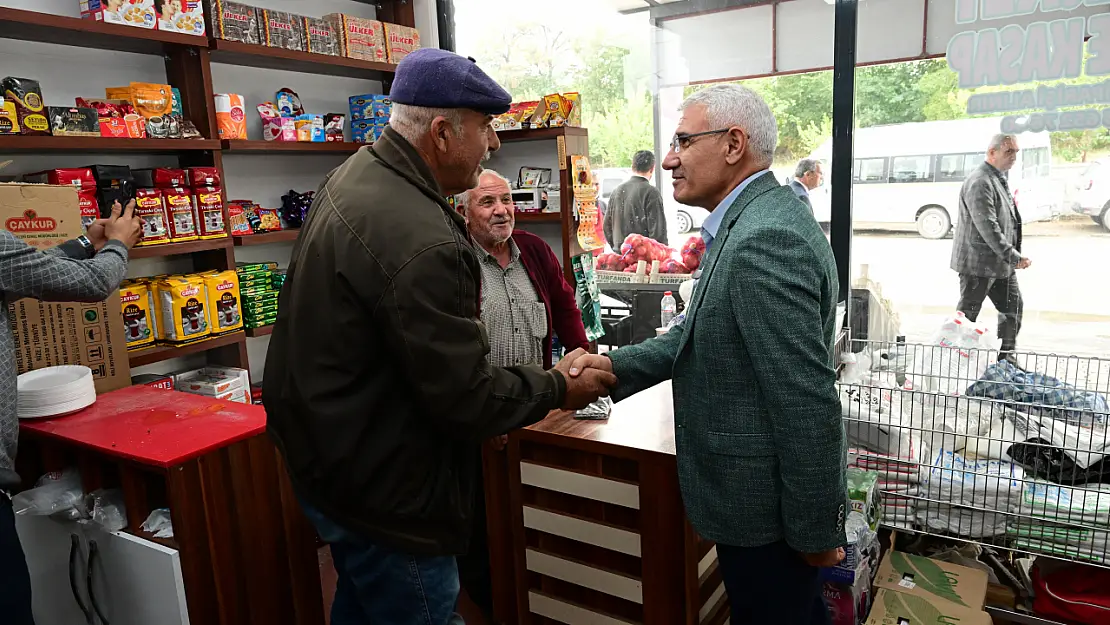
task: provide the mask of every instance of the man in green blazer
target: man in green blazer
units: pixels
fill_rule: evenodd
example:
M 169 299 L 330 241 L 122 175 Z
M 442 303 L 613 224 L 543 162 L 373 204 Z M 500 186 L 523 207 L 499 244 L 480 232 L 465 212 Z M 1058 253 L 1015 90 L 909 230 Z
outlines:
M 601 355 L 585 355 L 572 364 L 572 376 L 591 366 L 616 373 L 619 382 L 612 395 L 617 401 L 664 381 L 672 380 L 677 458 L 682 493 L 689 518 L 701 537 L 715 541 L 735 625 L 808 625 L 829 623 L 817 569 L 844 559 L 846 502 L 845 439 L 832 359 L 838 284 L 832 251 L 817 222 L 789 187 L 781 186 L 769 169 L 777 142 L 777 121 L 760 95 L 736 84 L 703 89 L 686 100 L 671 148 L 662 165 L 672 172 L 675 200 L 713 211 L 702 228 L 708 249 L 701 276 L 682 323 L 663 336 Z

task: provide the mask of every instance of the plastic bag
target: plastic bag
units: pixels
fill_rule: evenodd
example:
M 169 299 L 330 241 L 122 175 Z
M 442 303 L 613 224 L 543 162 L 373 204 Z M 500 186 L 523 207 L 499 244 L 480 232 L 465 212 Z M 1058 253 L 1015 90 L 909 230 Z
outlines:
M 22 492 L 12 497 L 13 511 L 19 515 L 52 516 L 75 520 L 81 516 L 77 509 L 84 495 L 79 472 L 74 469 L 67 469 L 62 472 L 53 472 L 45 474 L 39 479 L 34 488 Z
M 164 508 L 153 510 L 142 525 L 142 530 L 153 534 L 157 538 L 173 538 L 174 534 L 169 509 Z
M 122 530 L 127 526 L 125 506 L 122 491 L 118 489 L 101 489 L 88 494 L 85 504 L 90 516 L 91 522 L 99 526 L 106 532 L 113 532 Z

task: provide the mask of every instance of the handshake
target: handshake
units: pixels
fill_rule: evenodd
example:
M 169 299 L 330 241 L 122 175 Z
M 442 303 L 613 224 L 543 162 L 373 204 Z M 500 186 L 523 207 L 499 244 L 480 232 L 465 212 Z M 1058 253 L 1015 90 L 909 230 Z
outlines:
M 552 368 L 564 377 L 567 388 L 562 408 L 568 410 L 578 410 L 587 406 L 603 396 L 608 396 L 611 389 L 617 385 L 618 381 L 612 370 L 612 362 L 608 357 L 589 353 L 579 347 L 565 356 Z

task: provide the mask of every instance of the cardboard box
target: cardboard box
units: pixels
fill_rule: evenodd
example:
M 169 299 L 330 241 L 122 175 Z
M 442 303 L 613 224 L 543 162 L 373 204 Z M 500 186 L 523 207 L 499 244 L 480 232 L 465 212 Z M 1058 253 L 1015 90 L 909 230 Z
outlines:
M 92 369 L 97 393 L 103 393 L 130 385 L 130 371 L 125 339 L 121 302 L 118 292 L 113 292 L 106 301 L 98 303 L 46 303 L 27 298 L 9 303 L 9 313 L 14 336 L 18 372 L 23 373 L 49 366 L 72 364 L 86 365 Z M 81 235 L 83 231 L 76 187 L 70 186 L 54 186 L 11 183 L 0 185 L 0 225 L 35 248 L 47 249 Z
M 876 593 L 866 625 L 992 625 L 992 618 L 986 612 L 963 609 L 951 605 L 941 606 L 922 597 L 886 589 L 879 589 Z
M 421 48 L 421 38 L 418 30 L 414 28 L 390 23 L 384 23 L 384 28 L 388 62 L 393 64 L 397 64 L 414 51 Z
M 982 611 L 988 585 L 988 577 L 985 572 L 949 563 L 895 551 L 890 551 L 883 559 L 875 580 L 875 586 L 926 599 L 936 605 L 977 612 Z

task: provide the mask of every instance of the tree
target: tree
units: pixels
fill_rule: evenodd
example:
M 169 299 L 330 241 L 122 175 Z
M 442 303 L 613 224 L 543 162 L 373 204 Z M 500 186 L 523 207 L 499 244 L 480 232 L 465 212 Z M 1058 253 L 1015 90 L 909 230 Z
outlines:
M 652 99 L 645 94 L 636 101 L 629 103 L 618 112 L 607 114 L 587 112 L 585 124 L 589 129 L 589 139 L 591 163 L 592 167 L 630 167 L 632 155 L 639 150 L 654 150 Z

